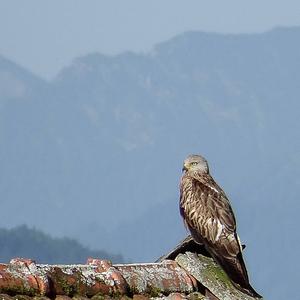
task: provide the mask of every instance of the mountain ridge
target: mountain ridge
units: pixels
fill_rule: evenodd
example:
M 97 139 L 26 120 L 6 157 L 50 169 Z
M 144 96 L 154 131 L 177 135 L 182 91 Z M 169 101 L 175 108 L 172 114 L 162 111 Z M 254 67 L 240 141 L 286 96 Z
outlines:
M 24 223 L 58 236 L 70 236 L 78 239 L 93 248 L 102 248 L 103 240 L 107 251 L 120 252 L 128 259 L 150 261 L 163 249 L 171 248 L 184 234 L 181 219 L 177 210 L 178 186 L 182 161 L 189 153 L 201 153 L 208 159 L 212 173 L 228 195 L 237 214 L 239 233 L 243 242 L 250 245 L 247 249 L 247 256 L 257 288 L 273 298 L 287 296 L 285 287 L 277 276 L 277 272 L 295 271 L 293 252 L 299 250 L 299 244 L 294 245 L 293 251 L 289 248 L 290 234 L 297 218 L 297 194 L 300 190 L 298 178 L 300 160 L 298 151 L 299 147 L 298 128 L 300 60 L 300 27 L 292 30 L 275 30 L 265 34 L 241 36 L 214 35 L 205 34 L 204 40 L 188 34 L 161 44 L 148 54 L 126 53 L 118 56 L 90 55 L 75 60 L 52 81 L 24 85 L 31 92 L 12 97 L 0 92 L 0 115 L 0 190 L 3 211 L 9 212 L 0 219 L 0 226 L 10 227 Z M 282 253 L 278 248 L 278 232 L 284 236 L 282 248 L 286 254 L 285 266 L 274 264 L 273 260 L 279 261 Z M 0 87 L 7 87 L 6 83 L 0 77 Z M 5 68 L 0 63 L 0 74 Z M 15 91 L 13 83 L 10 90 Z

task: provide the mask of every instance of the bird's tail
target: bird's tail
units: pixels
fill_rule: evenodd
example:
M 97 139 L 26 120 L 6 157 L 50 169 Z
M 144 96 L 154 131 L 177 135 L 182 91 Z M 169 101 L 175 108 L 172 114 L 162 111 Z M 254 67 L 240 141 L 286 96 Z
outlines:
M 234 286 L 239 290 L 253 297 L 258 298 L 262 298 L 262 296 L 258 294 L 250 284 L 247 272 L 244 261 L 242 255 L 241 251 L 236 257 L 222 257 L 218 256 L 214 257 L 215 259 L 220 265 L 227 274 L 229 277 Z
M 257 298 L 262 298 L 262 296 L 255 291 L 253 287 L 249 284 L 248 284 L 247 288 L 243 287 L 242 287 L 238 284 L 233 281 L 231 281 L 234 286 L 239 290 L 246 294 L 247 294 L 252 297 Z

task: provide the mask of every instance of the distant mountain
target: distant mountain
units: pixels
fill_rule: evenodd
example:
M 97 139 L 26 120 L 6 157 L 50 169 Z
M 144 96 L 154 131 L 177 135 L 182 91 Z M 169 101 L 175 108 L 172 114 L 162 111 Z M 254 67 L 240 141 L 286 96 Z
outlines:
M 118 255 L 109 254 L 104 251 L 93 251 L 81 245 L 80 243 L 73 239 L 67 238 L 54 238 L 38 230 L 29 228 L 25 225 L 9 229 L 0 228 L 0 262 L 8 263 L 13 258 L 20 257 L 34 259 L 38 263 L 49 263 L 54 264 L 61 263 L 65 264 L 86 263 L 88 257 L 107 259 L 118 263 L 122 262 L 122 257 Z
M 45 88 L 46 84 L 44 81 L 30 72 L 11 61 L 1 56 L 0 57 L 0 105 L 2 106 L 5 100 L 30 98 L 38 91 Z
M 130 260 L 152 260 L 179 241 L 185 234 L 178 210 L 178 184 L 183 158 L 190 153 L 201 153 L 207 157 L 213 175 L 230 197 L 237 216 L 240 236 L 247 245 L 245 252 L 254 286 L 269 298 L 280 299 L 294 296 L 296 292 L 288 287 L 297 285 L 294 275 L 298 265 L 293 256 L 300 250 L 300 244 L 295 241 L 299 207 L 297 195 L 300 191 L 299 173 L 300 165 L 299 113 L 300 109 L 300 27 L 280 28 L 261 34 L 226 35 L 198 32 L 188 32 L 159 45 L 149 54 L 124 53 L 116 56 L 107 56 L 95 53 L 76 59 L 51 82 L 42 81 L 13 64 L 0 63 L 0 188 L 2 214 L 0 225 L 9 227 L 25 223 L 57 236 L 71 236 L 94 248 L 122 254 Z M 18 85 L 13 82 L 21 82 L 30 93 L 17 93 Z M 16 81 L 5 81 L 8 75 Z M 276 274 L 285 274 L 284 279 Z

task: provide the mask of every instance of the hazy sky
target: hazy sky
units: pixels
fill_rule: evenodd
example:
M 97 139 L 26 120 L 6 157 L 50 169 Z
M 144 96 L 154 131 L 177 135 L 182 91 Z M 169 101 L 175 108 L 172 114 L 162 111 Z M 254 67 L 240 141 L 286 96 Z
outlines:
M 19 63 L 45 78 L 52 78 L 62 66 L 67 65 L 75 57 L 92 52 L 99 52 L 107 54 L 115 54 L 125 50 L 142 51 L 148 51 L 156 43 L 166 40 L 175 35 L 188 30 L 197 30 L 234 33 L 243 32 L 261 32 L 277 26 L 283 26 L 300 25 L 300 0 L 253 0 L 249 1 L 233 0 L 220 1 L 210 0 L 203 1 L 199 0 L 117 0 L 28 0 L 24 1 L 16 0 L 0 0 L 0 54 Z

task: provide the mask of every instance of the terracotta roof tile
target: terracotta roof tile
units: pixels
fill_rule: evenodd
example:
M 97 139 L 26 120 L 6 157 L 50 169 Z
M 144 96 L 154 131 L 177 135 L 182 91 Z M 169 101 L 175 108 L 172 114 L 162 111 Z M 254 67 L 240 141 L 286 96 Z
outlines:
M 116 265 L 116 267 L 123 275 L 126 281 L 130 287 L 140 294 L 147 293 L 153 295 L 161 293 L 168 294 L 174 292 L 179 292 L 190 293 L 194 291 L 197 287 L 197 283 L 185 270 L 178 266 L 176 262 L 169 260 L 167 260 L 161 263 L 138 264 L 120 265 Z
M 252 300 L 255 299 L 237 290 L 224 272 L 213 260 L 204 253 L 200 246 L 191 244 L 192 240 L 188 237 L 170 253 L 162 257 L 162 261 L 156 263 L 122 264 L 111 265 L 111 261 L 89 258 L 86 265 L 58 265 L 36 264 L 33 260 L 16 258 L 11 260 L 9 264 L 0 264 L 0 300 L 107 300 L 114 299 L 127 300 L 132 299 L 137 300 L 158 299 L 179 300 L 183 299 L 192 300 L 235 300 Z M 189 252 L 190 248 L 193 253 Z
M 197 283 L 185 270 L 178 266 L 176 262 L 170 260 L 160 263 L 142 264 L 112 265 L 108 260 L 90 259 L 89 258 L 86 265 L 49 265 L 37 264 L 33 261 L 29 259 L 12 259 L 9 264 L 0 264 L 0 285 L 1 299 L 6 300 L 11 300 L 13 295 L 14 299 L 23 300 L 28 300 L 35 296 L 35 300 L 46 300 L 49 298 L 59 300 L 70 300 L 73 296 L 73 300 L 84 300 L 87 298 L 92 298 L 92 300 L 101 300 L 113 297 L 129 296 L 135 299 L 147 299 L 150 297 L 161 297 L 174 293 L 190 293 L 196 290 Z

